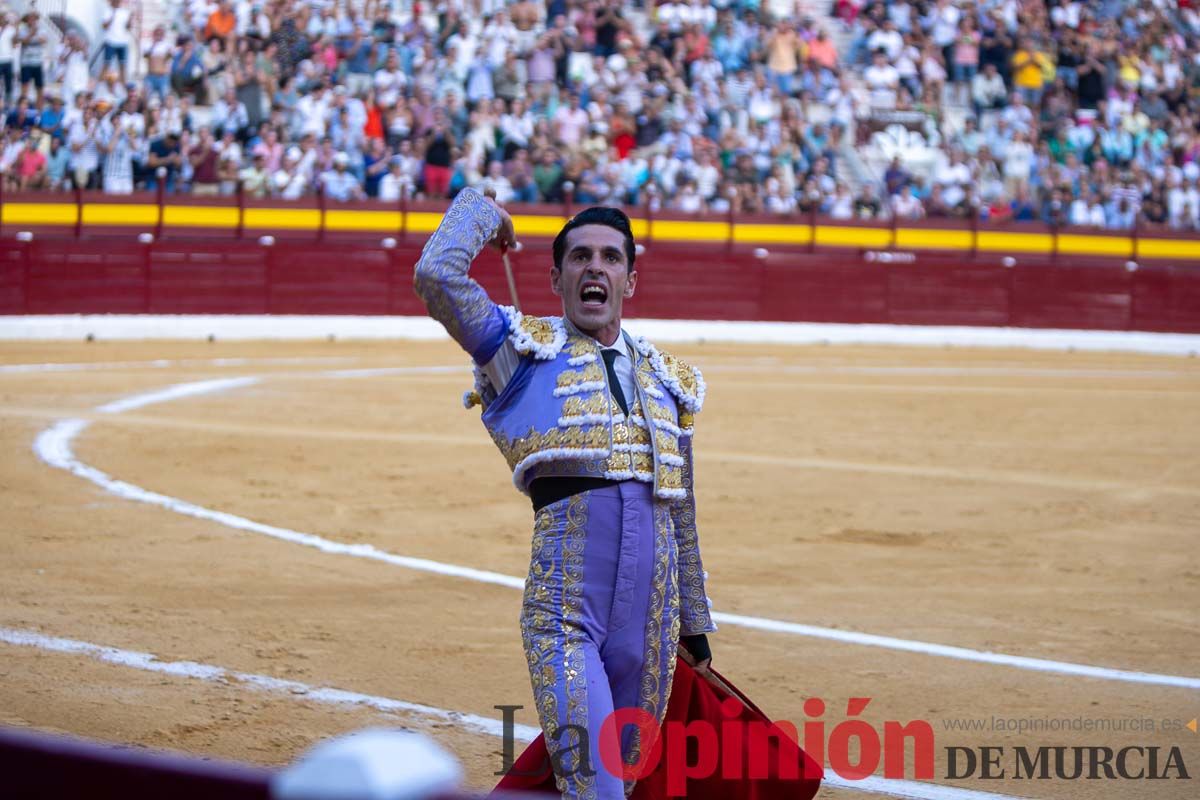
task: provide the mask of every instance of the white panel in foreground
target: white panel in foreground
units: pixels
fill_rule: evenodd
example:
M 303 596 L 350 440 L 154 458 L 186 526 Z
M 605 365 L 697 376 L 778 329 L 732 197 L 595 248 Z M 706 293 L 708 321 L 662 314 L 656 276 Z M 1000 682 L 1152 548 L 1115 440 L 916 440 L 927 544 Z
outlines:
M 1200 355 L 1200 334 L 1023 328 L 786 322 L 664 320 L 634 318 L 626 320 L 630 332 L 663 343 L 718 342 L 797 345 L 834 344 L 1134 352 L 1184 356 Z M 165 340 L 405 340 L 438 340 L 448 338 L 443 328 L 429 317 L 376 316 L 220 315 L 33 315 L 0 317 L 0 341 Z
M 271 793 L 276 800 L 418 800 L 448 793 L 457 789 L 462 779 L 462 769 L 453 757 L 427 737 L 411 732 L 375 729 L 362 731 L 319 744 L 272 780 Z

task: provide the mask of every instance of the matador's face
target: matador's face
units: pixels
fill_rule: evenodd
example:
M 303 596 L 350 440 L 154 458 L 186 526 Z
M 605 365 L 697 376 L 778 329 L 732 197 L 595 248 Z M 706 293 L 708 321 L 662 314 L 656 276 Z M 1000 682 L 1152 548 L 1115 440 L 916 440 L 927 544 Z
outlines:
M 579 330 L 592 336 L 605 345 L 611 345 L 619 333 L 623 300 L 633 296 L 638 272 L 629 269 L 624 247 L 625 239 L 619 231 L 606 225 L 584 225 L 568 232 L 561 268 L 555 266 L 551 271 L 552 291 L 562 298 L 564 314 Z

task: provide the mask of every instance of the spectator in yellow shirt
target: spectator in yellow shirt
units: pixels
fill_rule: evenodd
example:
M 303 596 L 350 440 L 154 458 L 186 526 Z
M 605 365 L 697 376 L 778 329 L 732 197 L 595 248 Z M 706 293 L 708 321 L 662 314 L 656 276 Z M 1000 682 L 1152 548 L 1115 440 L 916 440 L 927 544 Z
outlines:
M 787 18 L 780 21 L 779 26 L 767 42 L 767 64 L 770 77 L 785 97 L 793 94 L 794 79 L 800 63 L 804 61 L 805 44 Z
M 1021 39 L 1012 58 L 1012 72 L 1014 84 L 1031 108 L 1038 109 L 1048 77 L 1052 79 L 1054 64 L 1045 54 L 1036 48 L 1029 39 Z

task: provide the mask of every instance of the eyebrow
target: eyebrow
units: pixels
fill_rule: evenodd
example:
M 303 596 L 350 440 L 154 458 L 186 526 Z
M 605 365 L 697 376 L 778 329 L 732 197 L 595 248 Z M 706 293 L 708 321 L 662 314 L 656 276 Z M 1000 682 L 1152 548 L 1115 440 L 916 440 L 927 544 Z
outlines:
M 594 248 L 586 245 L 577 245 L 569 250 L 568 257 L 583 253 L 590 254 Z M 606 246 L 601 249 L 604 255 L 614 254 L 623 257 L 625 251 L 614 246 Z

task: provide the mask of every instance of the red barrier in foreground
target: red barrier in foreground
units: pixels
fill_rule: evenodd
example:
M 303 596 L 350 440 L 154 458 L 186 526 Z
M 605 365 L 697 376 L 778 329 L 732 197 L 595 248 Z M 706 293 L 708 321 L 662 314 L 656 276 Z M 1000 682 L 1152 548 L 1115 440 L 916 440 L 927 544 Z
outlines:
M 0 727 L 0 796 L 8 800 L 62 800 L 67 797 L 94 800 L 271 800 L 270 782 L 277 770 L 233 762 L 208 759 L 161 751 L 106 744 L 75 737 L 49 734 L 23 729 Z M 470 800 L 480 795 L 464 794 L 426 796 L 426 800 Z
M 77 738 L 44 734 L 18 729 L 0 728 L 0 796 L 7 798 L 87 798 L 91 800 L 133 800 L 137 798 L 170 798 L 174 800 L 268 800 L 271 771 L 263 768 L 127 747 L 115 747 Z
M 799 252 L 652 243 L 637 263 L 641 276 L 637 296 L 625 305 L 628 317 L 675 319 L 790 321 L 1200 332 L 1200 267 L 1155 261 L 1135 264 L 1122 261 L 1024 255 L 1008 258 L 904 252 Z M 412 269 L 420 254 L 421 241 L 350 242 L 329 238 L 324 244 L 280 238 L 274 240 L 176 239 L 142 242 L 131 236 L 90 239 L 0 237 L 0 314 L 270 314 L 421 315 L 426 313 L 412 290 Z M 550 242 L 533 239 L 512 260 L 525 311 L 541 314 L 559 313 L 560 303 L 549 290 Z M 499 302 L 509 296 L 498 257 L 489 249 L 471 271 Z

